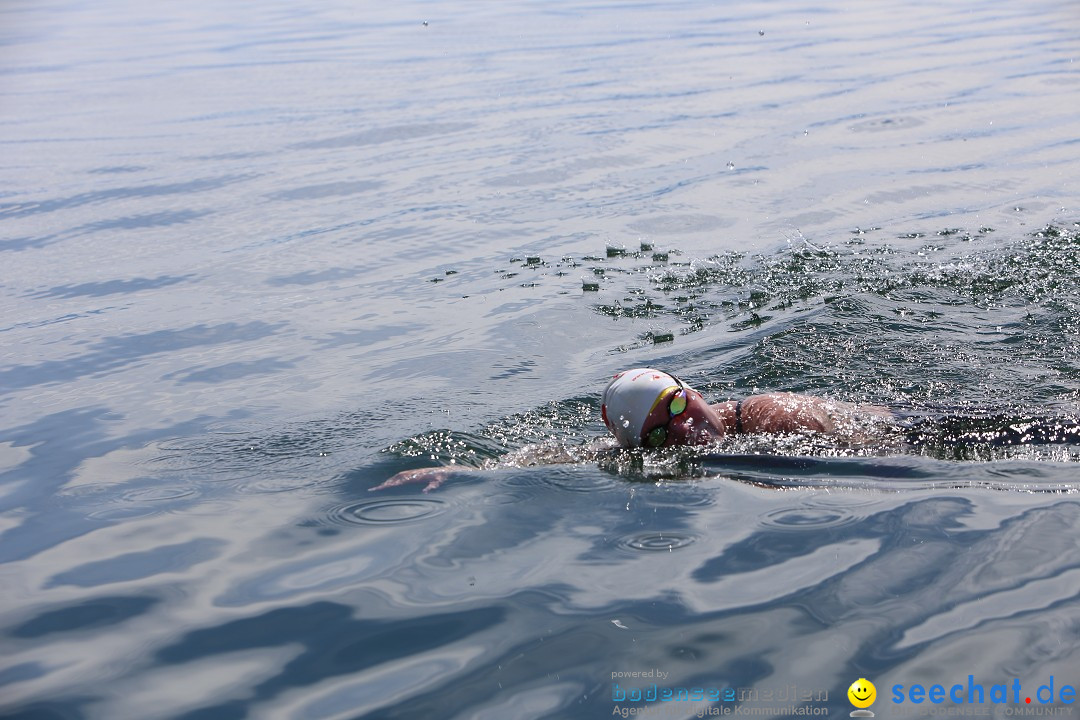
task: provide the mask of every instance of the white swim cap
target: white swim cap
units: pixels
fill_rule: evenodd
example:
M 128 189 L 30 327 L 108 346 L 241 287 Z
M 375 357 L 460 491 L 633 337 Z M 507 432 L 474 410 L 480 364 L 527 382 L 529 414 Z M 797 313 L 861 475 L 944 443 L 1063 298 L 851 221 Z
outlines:
M 602 408 L 602 416 L 605 423 L 621 445 L 625 447 L 639 447 L 642 443 L 642 434 L 644 423 L 665 391 L 673 387 L 680 387 L 679 382 L 670 374 L 650 368 L 637 368 L 622 372 L 614 376 L 604 392 Z

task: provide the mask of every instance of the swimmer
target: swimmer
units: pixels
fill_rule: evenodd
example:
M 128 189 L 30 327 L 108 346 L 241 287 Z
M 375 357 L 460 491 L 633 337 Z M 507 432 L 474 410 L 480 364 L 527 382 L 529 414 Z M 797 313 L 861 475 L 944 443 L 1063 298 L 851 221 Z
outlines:
M 754 395 L 738 401 L 729 401 L 713 405 L 708 403 L 701 394 L 673 375 L 651 368 L 638 368 L 617 374 L 605 389 L 602 410 L 603 420 L 621 447 L 643 447 L 650 448 L 710 444 L 732 434 L 753 433 L 789 433 L 806 432 L 836 434 L 847 431 L 846 421 L 860 415 L 886 418 L 891 415 L 886 408 L 875 406 L 859 406 L 818 397 L 791 393 L 774 393 Z
M 601 411 L 604 422 L 621 448 L 661 448 L 685 445 L 708 445 L 731 435 L 747 433 L 815 433 L 856 436 L 854 421 L 860 418 L 891 419 L 892 415 L 885 407 L 856 405 L 813 396 L 790 393 L 774 393 L 754 395 L 738 401 L 709 404 L 700 393 L 672 374 L 649 368 L 637 368 L 616 374 L 604 391 Z M 426 483 L 425 492 L 435 489 L 453 472 L 469 469 L 441 467 L 402 471 L 371 491 L 412 483 Z M 562 449 L 538 448 L 534 446 L 514 453 L 501 463 L 531 465 L 581 461 Z

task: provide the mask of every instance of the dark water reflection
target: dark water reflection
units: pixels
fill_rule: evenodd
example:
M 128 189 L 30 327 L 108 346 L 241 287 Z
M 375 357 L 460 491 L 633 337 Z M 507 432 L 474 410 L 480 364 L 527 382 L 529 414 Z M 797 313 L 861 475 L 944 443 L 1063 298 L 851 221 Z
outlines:
M 612 671 L 662 668 L 673 686 L 785 687 L 793 684 L 827 691 L 832 712 L 846 711 L 847 678 L 864 676 L 905 683 L 929 673 L 946 678 L 973 672 L 988 684 L 1022 671 L 1026 677 L 1066 676 L 1075 651 L 1071 644 L 1048 645 L 1042 634 L 1069 618 L 1078 574 L 1074 539 L 1080 508 L 1069 496 L 993 491 L 779 490 L 718 481 L 612 486 L 583 496 L 561 489 L 589 468 L 505 471 L 423 502 L 438 503 L 442 511 L 391 523 L 344 526 L 329 515 L 288 531 L 302 559 L 230 580 L 212 604 L 248 608 L 244 616 L 192 628 L 156 650 L 152 661 L 160 672 L 216 667 L 238 652 L 276 647 L 266 674 L 240 697 L 200 706 L 199 712 L 225 717 L 259 715 L 269 700 L 284 700 L 297 688 L 308 689 L 289 713 L 305 717 L 507 713 L 520 706 L 538 708 L 537 714 L 585 717 L 612 713 Z M 298 539 L 304 530 L 326 531 L 317 547 L 304 552 Z M 680 539 L 662 553 L 648 543 L 662 536 Z M 521 494 L 516 502 L 491 502 L 510 488 Z M 421 499 L 394 500 L 407 508 Z

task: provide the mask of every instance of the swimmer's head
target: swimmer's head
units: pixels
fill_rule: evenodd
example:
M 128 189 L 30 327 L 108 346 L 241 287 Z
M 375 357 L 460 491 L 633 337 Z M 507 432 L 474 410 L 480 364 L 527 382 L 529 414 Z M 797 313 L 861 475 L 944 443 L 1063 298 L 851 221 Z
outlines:
M 640 447 L 643 443 L 643 431 L 646 421 L 657 407 L 662 398 L 672 389 L 678 389 L 682 386 L 677 379 L 667 373 L 649 368 L 637 368 L 619 373 L 611 381 L 604 392 L 602 408 L 602 416 L 606 425 L 622 447 Z

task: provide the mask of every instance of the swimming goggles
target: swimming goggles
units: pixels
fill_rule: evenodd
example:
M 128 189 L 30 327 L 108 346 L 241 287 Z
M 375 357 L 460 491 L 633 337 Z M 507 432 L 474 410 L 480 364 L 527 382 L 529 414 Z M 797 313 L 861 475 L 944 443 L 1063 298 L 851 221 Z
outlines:
M 672 374 L 679 386 L 668 405 L 669 417 L 667 422 L 654 428 L 648 432 L 645 438 L 645 445 L 652 448 L 662 447 L 668 439 L 668 432 L 667 428 L 672 419 L 683 413 L 687 409 L 688 399 L 688 386 Z

